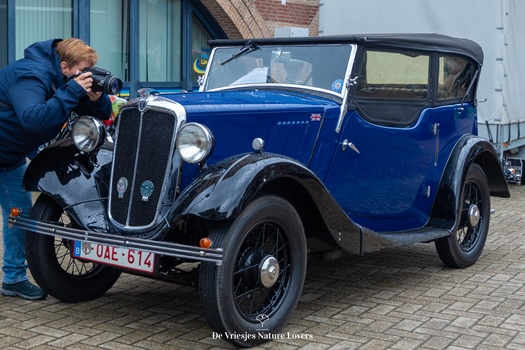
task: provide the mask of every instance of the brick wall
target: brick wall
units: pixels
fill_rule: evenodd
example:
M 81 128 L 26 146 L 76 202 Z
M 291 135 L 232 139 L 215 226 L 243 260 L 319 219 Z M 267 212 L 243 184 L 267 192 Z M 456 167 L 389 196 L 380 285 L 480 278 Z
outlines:
M 318 22 L 319 0 L 285 0 L 283 5 L 283 0 L 200 0 L 219 23 L 229 38 L 239 38 L 272 37 L 274 28 L 286 26 L 305 28 L 309 28 L 309 36 L 318 36 Z

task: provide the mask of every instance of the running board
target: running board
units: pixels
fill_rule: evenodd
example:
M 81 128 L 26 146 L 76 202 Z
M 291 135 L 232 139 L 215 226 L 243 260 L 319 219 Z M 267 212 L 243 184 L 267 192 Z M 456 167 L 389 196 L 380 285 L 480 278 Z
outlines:
M 399 231 L 393 232 L 383 232 L 379 233 L 364 229 L 362 232 L 362 254 L 375 251 L 389 247 L 409 245 L 417 243 L 430 242 L 440 238 L 447 237 L 451 235 L 450 231 L 446 229 L 434 228 L 421 228 L 414 230 Z

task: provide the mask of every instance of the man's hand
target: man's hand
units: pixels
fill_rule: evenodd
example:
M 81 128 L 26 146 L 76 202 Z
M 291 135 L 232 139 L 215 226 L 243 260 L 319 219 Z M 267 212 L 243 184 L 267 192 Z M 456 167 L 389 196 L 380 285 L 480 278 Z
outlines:
M 74 79 L 80 86 L 86 90 L 87 94 L 91 101 L 96 101 L 102 96 L 102 92 L 95 92 L 91 90 L 91 85 L 92 87 L 93 80 L 91 77 L 92 73 L 90 72 L 83 73 L 79 71 L 78 70 L 77 75 Z
M 91 101 L 96 101 L 101 97 L 103 93 L 101 92 L 95 92 L 91 91 L 87 93 L 87 94 Z
M 91 72 L 87 72 L 83 73 L 79 71 L 78 70 L 74 79 L 80 86 L 86 90 L 87 93 L 91 92 L 91 88 L 93 80 L 91 77 L 92 73 Z

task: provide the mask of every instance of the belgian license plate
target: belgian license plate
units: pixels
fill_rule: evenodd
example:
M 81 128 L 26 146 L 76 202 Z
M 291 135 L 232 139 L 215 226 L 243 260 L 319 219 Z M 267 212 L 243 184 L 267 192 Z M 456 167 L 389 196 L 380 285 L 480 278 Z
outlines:
M 154 262 L 155 254 L 150 252 L 139 250 L 99 244 L 80 241 L 75 241 L 73 253 L 73 257 L 95 262 L 99 262 L 105 264 L 149 273 L 153 273 L 154 267 Z

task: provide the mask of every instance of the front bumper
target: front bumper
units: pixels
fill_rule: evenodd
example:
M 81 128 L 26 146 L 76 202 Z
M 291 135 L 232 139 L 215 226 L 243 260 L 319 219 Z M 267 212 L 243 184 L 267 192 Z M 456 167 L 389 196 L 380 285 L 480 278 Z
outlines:
M 66 239 L 93 243 L 146 251 L 161 255 L 170 256 L 197 261 L 212 262 L 218 266 L 222 265 L 223 257 L 223 252 L 222 248 L 214 249 L 204 249 L 200 247 L 186 245 L 168 242 L 156 241 L 134 238 L 118 236 L 62 226 L 58 226 L 54 224 L 42 222 L 22 217 L 9 216 L 8 222 L 10 227 L 17 227 L 25 230 Z

